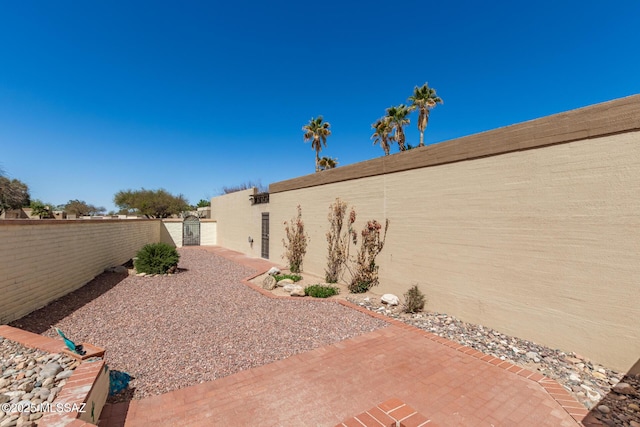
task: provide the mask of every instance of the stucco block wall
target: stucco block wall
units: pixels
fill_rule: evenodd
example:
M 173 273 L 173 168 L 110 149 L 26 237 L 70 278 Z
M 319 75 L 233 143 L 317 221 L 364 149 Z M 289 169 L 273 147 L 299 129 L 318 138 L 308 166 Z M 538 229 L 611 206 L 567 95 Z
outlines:
M 134 256 L 137 251 L 145 244 L 160 241 L 160 221 L 156 220 L 16 220 L 0 221 L 0 316 L 0 323 L 4 324 L 19 318 L 80 287 L 102 272 L 105 268 L 122 264 Z
M 217 244 L 217 222 L 210 220 L 201 220 L 201 239 L 200 243 L 202 246 L 215 245 Z
M 629 133 L 608 137 L 421 169 L 272 194 L 272 254 L 277 257 L 283 250 L 278 244 L 284 236 L 282 222 L 295 214 L 295 206 L 300 203 L 310 241 L 303 270 L 322 275 L 326 264 L 326 239 L 328 207 L 338 196 L 356 207 L 358 218 L 355 229 L 359 231 L 368 219 L 391 220 L 386 244 L 378 259 L 381 284 L 377 292 L 401 295 L 415 283 L 428 297 L 428 309 L 455 315 L 464 320 L 485 325 L 556 348 L 576 351 L 620 369 L 628 369 L 640 356 L 640 331 L 637 321 L 640 317 L 640 170 L 640 133 Z
M 357 210 L 356 230 L 360 231 L 368 219 L 391 220 L 386 245 L 378 260 L 381 285 L 376 292 L 402 295 L 416 283 L 428 298 L 428 310 L 448 313 L 469 322 L 481 324 L 552 347 L 580 353 L 617 370 L 627 371 L 640 357 L 640 261 L 640 95 L 626 98 L 443 143 L 270 185 L 272 260 L 282 255 L 283 222 L 295 215 L 295 206 L 300 204 L 310 241 L 303 270 L 323 276 L 327 254 L 328 206 L 339 196 Z
M 182 242 L 183 224 L 182 220 L 174 219 L 166 219 L 162 220 L 161 235 L 161 242 L 178 247 L 182 247 Z
M 269 212 L 271 205 L 270 203 L 250 205 L 250 196 L 256 194 L 256 189 L 254 188 L 211 198 L 211 219 L 216 221 L 218 225 L 216 235 L 218 245 L 241 252 L 254 257 L 261 257 L 261 218 L 263 212 Z M 281 258 L 274 258 L 273 253 L 268 257 L 275 262 L 281 262 Z M 249 236 L 253 239 L 253 244 L 248 243 Z M 270 248 L 274 245 L 273 241 L 270 237 Z M 275 223 L 271 219 L 270 224 L 273 228 Z

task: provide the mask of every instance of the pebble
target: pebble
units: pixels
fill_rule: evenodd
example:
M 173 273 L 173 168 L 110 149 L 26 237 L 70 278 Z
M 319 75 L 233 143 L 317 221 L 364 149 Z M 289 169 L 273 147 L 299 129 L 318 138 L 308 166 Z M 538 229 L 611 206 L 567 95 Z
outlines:
M 640 418 L 640 412 L 633 409 L 640 404 L 640 377 L 630 379 L 623 374 L 606 368 L 579 354 L 546 347 L 520 338 L 508 336 L 485 326 L 465 323 L 452 316 L 443 313 L 425 312 L 414 314 L 402 313 L 401 307 L 393 308 L 390 312 L 376 303 L 375 299 L 366 299 L 356 296 L 349 296 L 348 301 L 367 309 L 384 313 L 391 317 L 455 342 L 470 347 L 487 354 L 542 374 L 557 381 L 562 385 L 581 403 L 590 410 L 598 405 L 597 415 L 605 425 L 616 425 L 619 421 L 618 415 L 629 417 L 625 425 L 640 427 Z
M 59 391 L 78 365 L 77 360 L 69 356 L 57 353 L 52 354 L 39 350 L 25 347 L 16 342 L 0 337 L 0 370 L 3 374 L 0 380 L 0 403 L 13 403 L 27 406 L 45 401 L 52 402 Z M 37 425 L 43 413 L 38 412 L 21 414 L 17 413 L 5 413 L 0 411 L 0 427 L 12 427 L 17 426 L 32 427 Z

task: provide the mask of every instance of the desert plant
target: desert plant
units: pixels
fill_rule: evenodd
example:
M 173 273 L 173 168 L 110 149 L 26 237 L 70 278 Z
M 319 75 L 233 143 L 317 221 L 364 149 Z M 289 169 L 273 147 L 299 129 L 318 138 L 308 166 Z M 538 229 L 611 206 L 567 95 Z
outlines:
M 284 274 L 280 275 L 275 275 L 273 276 L 277 283 L 281 280 L 287 279 L 291 279 L 293 282 L 297 282 L 301 280 L 302 278 L 303 277 L 297 274 Z
M 308 235 L 304 233 L 304 224 L 302 220 L 301 206 L 297 205 L 297 216 L 288 221 L 284 221 L 286 241 L 285 239 L 282 240 L 286 250 L 282 257 L 287 259 L 289 263 L 289 270 L 293 273 L 300 273 L 302 270 L 303 259 L 306 252 L 307 244 L 309 239 Z
M 349 254 L 349 236 L 355 233 L 352 226 L 356 218 L 355 210 L 352 208 L 347 221 L 347 230 L 342 231 L 347 208 L 347 203 L 342 201 L 337 197 L 335 202 L 330 205 L 329 210 L 328 218 L 330 225 L 329 231 L 325 234 L 328 244 L 327 269 L 325 271 L 325 280 L 329 283 L 337 283 L 347 261 Z
M 404 299 L 403 310 L 406 313 L 414 313 L 423 310 L 425 305 L 426 299 L 425 295 L 419 290 L 417 284 L 409 289 L 404 295 Z
M 339 288 L 332 286 L 327 285 L 315 284 L 305 288 L 305 295 L 310 296 L 317 298 L 327 298 L 339 294 Z
M 165 243 L 153 243 L 143 246 L 142 248 L 137 254 L 134 263 L 135 268 L 138 273 L 157 274 L 166 274 L 171 268 L 176 269 L 180 256 L 175 248 Z
M 363 293 L 367 291 L 372 287 L 378 285 L 378 270 L 379 266 L 375 264 L 375 258 L 383 249 L 389 224 L 388 218 L 385 223 L 384 235 L 381 239 L 381 232 L 382 226 L 375 220 L 368 221 L 362 232 L 362 241 L 356 259 L 355 271 L 349 285 L 349 290 L 353 293 Z M 354 243 L 356 243 L 356 236 L 354 236 Z

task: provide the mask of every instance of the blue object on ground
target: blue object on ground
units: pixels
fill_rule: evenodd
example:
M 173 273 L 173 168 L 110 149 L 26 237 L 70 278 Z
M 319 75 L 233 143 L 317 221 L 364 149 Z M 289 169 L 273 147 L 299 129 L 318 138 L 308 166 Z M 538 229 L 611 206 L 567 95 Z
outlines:
M 72 341 L 66 337 L 64 333 L 58 328 L 55 328 L 56 332 L 62 337 L 67 347 L 73 352 L 80 355 L 85 355 L 86 351 L 83 350 L 83 346 L 81 345 L 77 345 Z
M 129 383 L 132 378 L 128 373 L 120 371 L 111 370 L 109 373 L 109 395 L 112 396 L 117 394 L 127 388 Z

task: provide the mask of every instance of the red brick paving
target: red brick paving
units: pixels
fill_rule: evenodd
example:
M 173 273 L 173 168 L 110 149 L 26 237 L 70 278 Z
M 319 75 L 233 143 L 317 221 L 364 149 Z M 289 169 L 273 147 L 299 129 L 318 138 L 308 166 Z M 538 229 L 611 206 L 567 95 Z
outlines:
M 386 320 L 390 326 L 357 337 L 220 379 L 157 396 L 106 406 L 100 421 L 99 426 L 169 426 L 178 425 L 201 426 L 311 426 L 368 425 L 372 419 L 382 425 L 397 425 L 390 413 L 402 417 L 408 426 L 477 426 L 575 426 L 588 413 L 557 382 L 405 324 L 368 311 L 345 301 L 337 300 L 342 304 Z M 256 259 L 219 247 L 202 247 L 189 250 L 207 250 L 262 272 L 274 264 L 261 259 Z M 384 408 L 373 406 L 381 402 Z

